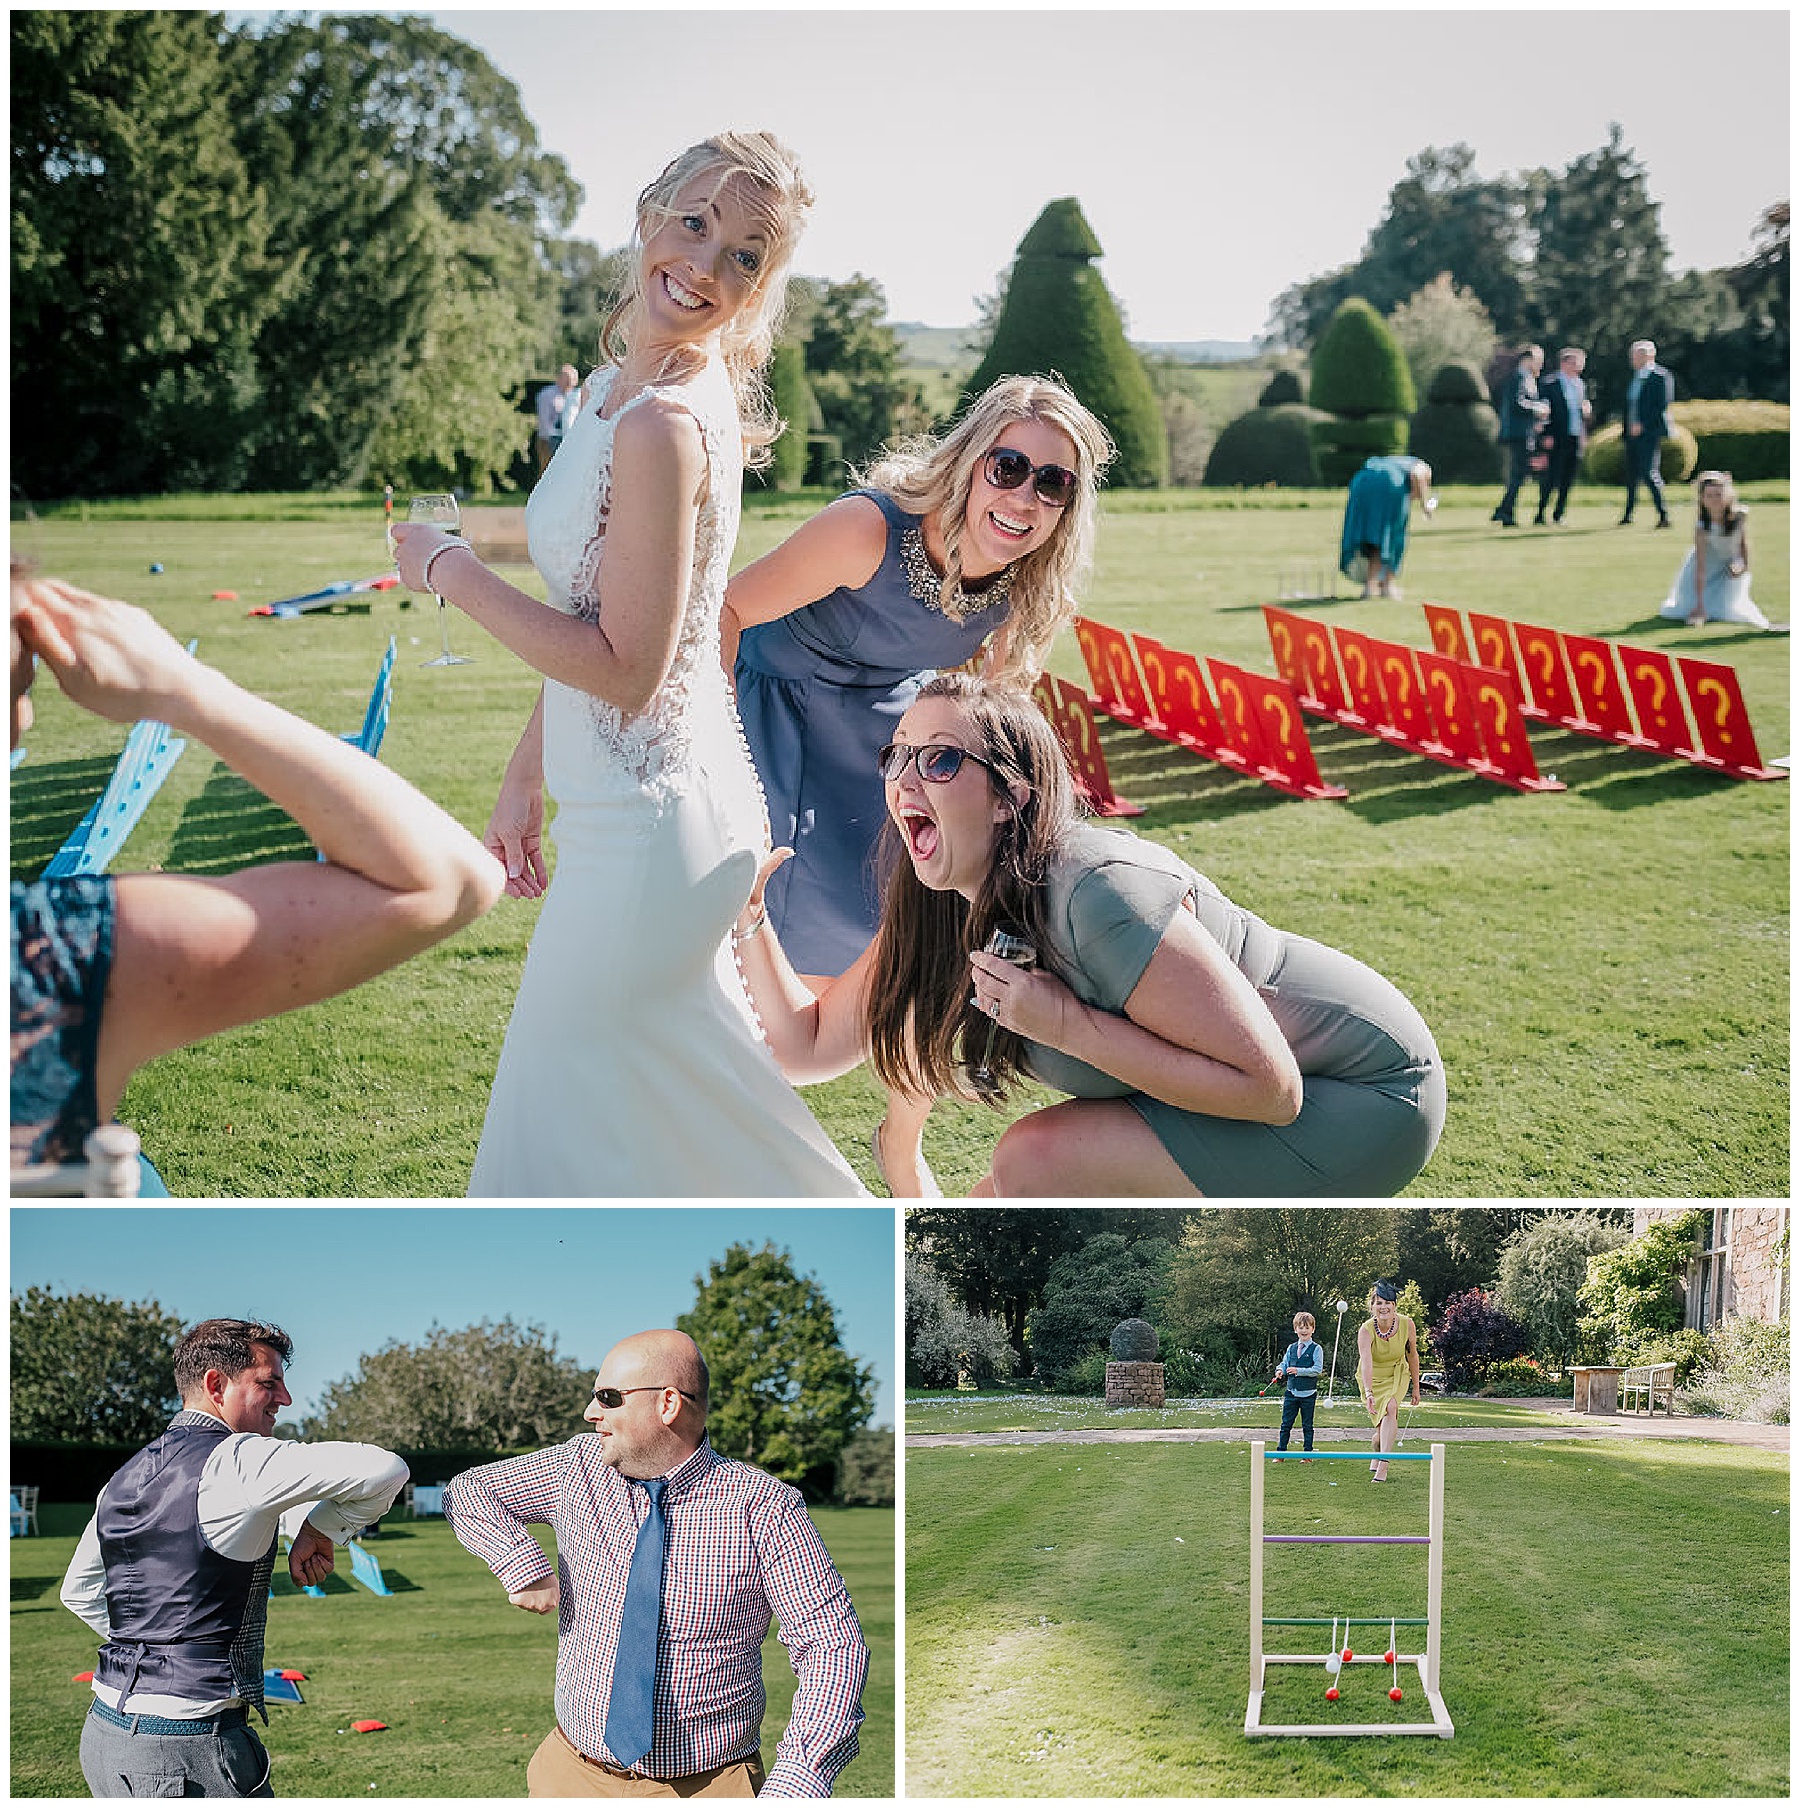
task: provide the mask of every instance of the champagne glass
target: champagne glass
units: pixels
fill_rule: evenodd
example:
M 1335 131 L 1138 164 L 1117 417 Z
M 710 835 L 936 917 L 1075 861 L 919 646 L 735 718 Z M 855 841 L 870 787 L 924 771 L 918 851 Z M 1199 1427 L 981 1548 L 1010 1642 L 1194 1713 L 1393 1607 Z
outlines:
M 433 493 L 414 497 L 409 505 L 407 518 L 409 522 L 437 525 L 452 534 L 460 534 L 460 510 L 455 496 L 447 493 Z M 442 595 L 438 596 L 440 628 L 440 654 L 422 663 L 425 667 L 440 667 L 471 663 L 471 659 L 451 653 L 447 635 L 447 606 Z M 390 554 L 394 546 L 391 518 L 387 532 Z
M 1037 964 L 1036 948 L 1021 936 L 1005 929 L 996 929 L 989 939 L 984 950 L 1022 969 L 1030 969 Z M 996 1017 L 991 1020 L 981 1060 L 971 1071 L 971 1082 L 980 1093 L 990 1095 L 998 1090 L 990 1065 L 999 1027 Z

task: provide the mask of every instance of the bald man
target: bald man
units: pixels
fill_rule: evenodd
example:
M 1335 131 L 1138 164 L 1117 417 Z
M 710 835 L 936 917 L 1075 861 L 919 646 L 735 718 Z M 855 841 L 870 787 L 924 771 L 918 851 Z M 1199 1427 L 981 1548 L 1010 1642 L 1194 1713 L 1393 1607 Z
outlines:
M 716 1455 L 706 1437 L 709 1373 L 697 1345 L 678 1330 L 652 1330 L 626 1338 L 607 1353 L 584 1417 L 593 1430 L 553 1449 L 466 1471 L 451 1483 L 444 1506 L 458 1538 L 493 1570 L 516 1607 L 559 1616 L 554 1727 L 529 1761 L 530 1796 L 703 1795 L 829 1796 L 834 1777 L 855 1754 L 868 1655 L 846 1590 L 797 1491 L 752 1466 Z M 790 1722 L 766 1777 L 761 1762 L 761 1648 L 772 1619 L 777 1617 L 797 1681 Z M 558 1554 L 553 1568 L 528 1527 L 552 1526 Z

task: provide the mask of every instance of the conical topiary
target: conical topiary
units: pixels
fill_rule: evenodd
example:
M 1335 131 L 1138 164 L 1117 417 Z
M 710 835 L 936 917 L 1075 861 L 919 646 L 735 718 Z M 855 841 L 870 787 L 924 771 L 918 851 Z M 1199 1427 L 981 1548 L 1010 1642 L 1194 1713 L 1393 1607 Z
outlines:
M 1111 1360 L 1119 1362 L 1156 1362 L 1158 1349 L 1158 1336 L 1154 1328 L 1144 1320 L 1133 1318 L 1121 1322 L 1112 1333 L 1110 1343 Z
M 1498 442 L 1498 416 L 1488 400 L 1486 384 L 1479 370 L 1470 363 L 1453 361 L 1442 366 L 1432 380 L 1425 405 L 1412 417 L 1408 449 L 1431 465 L 1435 483 L 1493 484 L 1501 481 L 1503 461 Z
M 779 491 L 798 490 L 803 484 L 807 466 L 808 434 L 816 404 L 804 368 L 804 348 L 798 340 L 784 340 L 776 345 L 769 367 L 769 385 L 775 410 L 787 425 L 772 447 L 772 462 L 766 477 L 771 487 Z
M 1345 484 L 1369 456 L 1398 453 L 1408 449 L 1408 418 L 1418 404 L 1411 374 L 1398 341 L 1378 312 L 1361 297 L 1351 297 L 1338 308 L 1313 353 L 1310 404 L 1336 418 L 1314 424 L 1313 435 L 1323 481 L 1329 485 Z
M 1298 374 L 1291 370 L 1284 369 L 1276 371 L 1259 396 L 1256 406 L 1264 409 L 1306 401 L 1305 393 Z
M 1129 487 L 1162 486 L 1168 479 L 1168 449 L 1161 411 L 1141 359 L 1126 339 L 1116 306 L 1094 264 L 1102 250 L 1074 197 L 1050 202 L 1020 242 L 989 348 L 967 386 L 966 402 L 1003 375 L 1059 375 L 1106 427 L 1119 452 L 1109 476 L 1114 484 Z

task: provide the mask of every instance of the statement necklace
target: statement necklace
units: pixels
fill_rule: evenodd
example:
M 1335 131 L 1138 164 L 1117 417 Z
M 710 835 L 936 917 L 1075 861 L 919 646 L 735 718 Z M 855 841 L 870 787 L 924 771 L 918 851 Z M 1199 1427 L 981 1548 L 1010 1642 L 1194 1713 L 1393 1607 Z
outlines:
M 1377 1322 L 1375 1326 L 1376 1335 L 1384 1340 L 1391 1338 L 1398 1327 L 1398 1317 L 1396 1317 L 1395 1324 L 1387 1331 L 1382 1331 Z
M 932 564 L 924 544 L 922 526 L 912 526 L 903 533 L 901 543 L 902 564 L 909 591 L 914 597 L 956 621 L 961 621 L 992 608 L 1005 606 L 1010 601 L 1010 586 L 1015 566 L 1007 565 L 977 592 L 967 592 L 959 580 L 951 586 L 948 596 L 942 596 L 943 576 Z

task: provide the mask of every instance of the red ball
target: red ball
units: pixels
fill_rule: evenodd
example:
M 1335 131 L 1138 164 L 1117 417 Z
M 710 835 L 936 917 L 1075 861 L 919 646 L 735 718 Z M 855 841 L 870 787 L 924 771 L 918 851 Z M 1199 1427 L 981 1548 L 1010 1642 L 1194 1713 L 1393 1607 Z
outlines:
M 1396 1654 L 1394 1650 L 1390 1649 L 1384 1654 L 1384 1662 L 1392 1666 L 1396 1660 Z
M 1400 1687 L 1396 1685 L 1389 1690 L 1389 1699 L 1397 1703 L 1403 1699 L 1403 1692 Z
M 1327 1689 L 1325 1698 L 1329 1701 L 1335 1701 L 1339 1699 L 1339 1690 L 1335 1685 Z
M 1348 1663 L 1353 1661 L 1353 1652 L 1351 1648 L 1346 1646 L 1342 1653 L 1342 1661 Z

